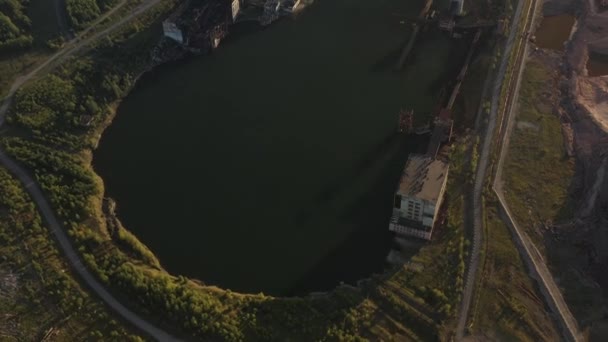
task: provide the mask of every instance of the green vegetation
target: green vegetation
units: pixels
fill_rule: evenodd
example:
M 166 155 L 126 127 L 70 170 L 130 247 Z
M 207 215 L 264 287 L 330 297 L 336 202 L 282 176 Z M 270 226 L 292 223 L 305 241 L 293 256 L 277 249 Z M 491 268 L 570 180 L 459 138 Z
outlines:
M 469 320 L 468 332 L 480 339 L 486 340 L 548 341 L 558 340 L 560 336 L 555 324 L 550 316 L 534 281 L 529 276 L 508 229 L 501 220 L 497 211 L 497 205 L 495 197 L 484 190 L 484 241 L 481 249 L 479 270 Z M 479 139 L 472 139 L 471 163 L 473 170 L 477 165 Z M 483 110 L 489 113 L 489 103 L 483 103 Z M 494 157 L 490 163 L 497 162 Z
M 551 64 L 547 63 L 548 57 L 542 60 L 535 58 L 529 61 L 523 76 L 520 98 L 520 106 L 510 144 L 504 170 L 505 192 L 512 212 L 516 220 L 527 232 L 539 250 L 546 255 L 551 270 L 557 278 L 564 292 L 564 296 L 572 311 L 583 327 L 591 321 L 602 320 L 604 301 L 600 300 L 603 296 L 599 287 L 584 269 L 588 264 L 586 253 L 581 253 L 581 248 L 587 250 L 588 245 L 574 243 L 569 239 L 558 238 L 551 234 L 546 234 L 545 228 L 567 222 L 573 218 L 573 205 L 569 192 L 575 173 L 575 160 L 566 154 L 560 119 L 554 112 L 554 108 L 559 100 L 552 95 L 557 87 L 558 76 Z M 562 230 L 558 228 L 557 235 L 561 234 Z
M 41 219 L 29 197 L 15 179 L 11 177 L 5 169 L 0 168 L 0 243 L 0 319 L 0 339 L 8 341 L 16 340 L 23 341 L 42 340 L 45 336 L 57 341 L 90 340 L 108 340 L 141 341 L 142 339 L 125 330 L 120 323 L 112 319 L 104 307 L 95 298 L 91 298 L 75 280 L 54 243 L 47 228 L 43 226 Z
M 571 217 L 572 213 L 568 196 L 568 189 L 574 174 L 574 161 L 566 155 L 560 120 L 553 112 L 553 106 L 558 99 L 552 94 L 556 80 L 556 73 L 547 65 L 538 60 L 529 61 L 523 76 L 520 95 L 520 104 L 505 163 L 504 175 L 506 195 L 511 209 L 519 224 L 528 229 L 528 234 L 538 242 L 542 241 L 542 232 L 538 230 L 543 225 L 561 221 Z
M 24 8 L 27 3 L 27 0 L 2 0 L 0 3 L 0 52 L 14 51 L 30 47 L 32 45 L 33 39 L 30 32 L 31 24 L 30 20 L 24 13 Z
M 111 8 L 115 4 L 117 3 L 117 0 L 66 0 L 67 9 L 69 17 L 71 23 L 76 29 L 80 30 L 86 27 L 90 23 L 99 17 L 101 13 Z
M 0 99 L 4 96 L 17 76 L 25 74 L 44 58 L 48 57 L 53 52 L 64 45 L 64 39 L 61 34 L 54 1 L 44 0 L 0 0 L 0 76 Z M 118 0 L 100 0 L 94 1 L 68 0 L 66 6 L 69 7 L 68 16 L 74 29 L 81 30 L 102 14 L 118 3 Z M 128 7 L 137 3 L 136 1 L 130 1 Z M 93 14 L 89 7 L 94 8 Z
M 14 80 L 16 76 L 22 74 L 51 52 L 49 48 L 51 41 L 55 41 L 59 33 L 53 1 L 41 0 L 0 0 L 0 76 L 0 98 L 2 98 Z
M 482 335 L 491 340 L 544 341 L 552 341 L 559 340 L 560 336 L 546 306 L 532 279 L 528 276 L 527 271 L 508 229 L 498 215 L 496 202 L 493 198 L 486 203 L 484 228 L 485 240 L 484 252 L 482 256 L 480 266 L 480 275 L 475 298 L 475 305 L 471 313 L 471 325 L 470 330 L 473 334 Z

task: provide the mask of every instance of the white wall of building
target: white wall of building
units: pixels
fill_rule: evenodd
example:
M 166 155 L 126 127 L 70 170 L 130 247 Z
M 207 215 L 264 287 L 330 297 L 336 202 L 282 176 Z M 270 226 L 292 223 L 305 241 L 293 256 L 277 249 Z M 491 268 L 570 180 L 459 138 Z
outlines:
M 444 195 L 447 182 L 447 177 L 445 177 L 440 194 L 438 198 L 439 202 L 437 203 L 420 199 L 415 197 L 411 197 L 398 194 L 396 195 L 401 197 L 399 204 L 399 208 L 395 207 L 394 212 L 398 217 L 408 219 L 422 224 L 426 229 L 411 228 L 398 223 L 398 220 L 390 224 L 389 229 L 390 230 L 398 233 L 430 240 L 432 232 Z
M 389 230 L 397 233 L 420 238 L 428 240 L 432 239 L 431 238 L 432 231 L 424 231 L 417 229 L 410 228 L 402 225 L 394 224 L 390 223 Z
M 432 227 L 436 213 L 436 207 L 434 203 L 427 201 L 421 200 L 417 198 L 413 197 L 402 196 L 401 201 L 401 208 L 395 208 L 400 214 L 401 217 L 416 221 L 421 222 L 428 227 Z M 431 217 L 430 222 L 428 217 Z

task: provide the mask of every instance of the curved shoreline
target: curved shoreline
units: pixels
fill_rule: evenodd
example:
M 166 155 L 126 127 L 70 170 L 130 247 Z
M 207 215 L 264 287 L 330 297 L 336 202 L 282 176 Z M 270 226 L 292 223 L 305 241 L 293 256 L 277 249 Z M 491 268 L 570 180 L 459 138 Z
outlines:
M 117 126 L 115 130 L 112 127 L 109 127 L 109 130 L 104 132 L 103 138 L 104 140 L 98 142 L 102 150 L 105 150 L 98 154 L 97 151 L 94 152 L 93 168 L 96 169 L 103 179 L 107 191 L 105 196 L 110 196 L 117 200 L 119 209 L 118 212 L 120 218 L 128 229 L 139 236 L 141 241 L 148 245 L 150 249 L 152 249 L 165 267 L 170 273 L 191 276 L 196 279 L 207 282 L 206 279 L 208 279 L 208 283 L 217 284 L 232 289 L 233 291 L 245 291 L 246 293 L 258 293 L 260 291 L 271 291 L 270 293 L 274 296 L 291 296 L 294 295 L 305 296 L 308 290 L 319 291 L 332 289 L 339 284 L 340 279 L 355 285 L 356 280 L 360 279 L 360 276 L 367 277 L 373 273 L 382 273 L 383 271 L 384 261 L 390 247 L 386 247 L 389 244 L 388 238 L 385 238 L 384 222 L 377 220 L 378 215 L 374 216 L 376 224 L 376 231 L 381 230 L 381 233 L 376 233 L 375 236 L 382 236 L 382 244 L 386 251 L 379 251 L 380 248 L 376 248 L 377 253 L 373 254 L 373 250 L 368 250 L 367 252 L 374 255 L 373 262 L 366 263 L 372 265 L 369 268 L 372 271 L 366 272 L 368 270 L 362 268 L 368 266 L 363 263 L 360 264 L 360 272 L 351 270 L 342 272 L 341 275 L 331 276 L 325 275 L 330 273 L 322 273 L 325 270 L 329 269 L 331 263 L 332 270 L 335 270 L 334 264 L 343 263 L 347 257 L 344 258 L 334 258 L 325 257 L 320 252 L 317 259 L 323 262 L 323 266 L 327 265 L 327 267 L 316 267 L 312 261 L 310 269 L 312 269 L 320 271 L 314 274 L 306 274 L 306 268 L 303 267 L 298 269 L 296 264 L 294 264 L 294 268 L 288 272 L 294 274 L 293 278 L 305 278 L 304 281 L 285 277 L 285 280 L 284 292 L 280 287 L 277 281 L 276 286 L 272 284 L 270 286 L 258 286 L 261 283 L 263 285 L 269 283 L 269 281 L 253 281 L 253 279 L 249 281 L 253 286 L 247 284 L 237 284 L 233 279 L 237 276 L 227 275 L 226 277 L 215 277 L 216 271 L 212 275 L 211 272 L 213 270 L 216 270 L 216 267 L 203 269 L 204 266 L 202 263 L 206 261 L 209 263 L 216 259 L 211 252 L 196 254 L 196 249 L 191 249 L 187 239 L 184 245 L 188 245 L 187 247 L 181 247 L 179 243 L 172 247 L 167 247 L 163 245 L 164 241 L 167 241 L 167 245 L 171 245 L 169 242 L 173 242 L 172 244 L 189 238 L 191 239 L 196 236 L 204 236 L 209 241 L 210 237 L 220 236 L 220 235 L 211 235 L 216 233 L 198 233 L 196 229 L 201 228 L 207 231 L 219 230 L 222 226 L 211 227 L 209 224 L 203 225 L 202 223 L 190 219 L 190 222 L 192 222 L 191 233 L 188 232 L 186 229 L 178 229 L 178 227 L 185 227 L 188 224 L 186 220 L 178 220 L 176 217 L 175 222 L 175 229 L 171 229 L 172 233 L 155 233 L 160 232 L 165 229 L 163 227 L 167 227 L 168 230 L 171 222 L 170 219 L 162 220 L 162 224 L 152 225 L 154 219 L 151 219 L 146 215 L 146 206 L 142 204 L 143 202 L 137 203 L 134 204 L 134 199 L 137 199 L 136 194 L 148 193 L 148 191 L 143 192 L 146 189 L 141 187 L 127 187 L 129 190 L 125 190 L 128 192 L 130 191 L 130 196 L 124 196 L 125 191 L 118 191 L 116 187 L 122 184 L 128 185 L 129 183 L 125 183 L 124 176 L 121 179 L 118 175 L 119 173 L 127 173 L 132 176 L 133 172 L 152 172 L 160 176 L 158 170 L 150 169 L 147 164 L 139 161 L 141 158 L 137 158 L 137 156 L 133 154 L 133 149 L 129 149 L 129 154 L 133 155 L 133 163 L 125 164 L 123 161 L 125 160 L 123 157 L 119 158 L 103 158 L 97 159 L 98 156 L 111 156 L 112 153 L 120 154 L 120 144 L 136 144 L 138 147 L 137 149 L 147 154 L 143 149 L 149 147 L 140 143 L 145 139 L 135 138 L 140 136 L 145 138 L 150 136 L 149 133 L 140 134 L 135 132 L 139 127 L 133 125 L 133 123 L 141 120 L 141 128 L 145 130 L 151 130 L 153 132 L 163 132 L 163 129 L 151 123 L 147 123 L 148 120 L 157 120 L 159 116 L 156 115 L 151 116 L 153 107 L 145 107 L 141 100 L 151 96 L 151 98 L 158 98 L 158 92 L 154 92 L 150 95 L 150 92 L 139 92 L 138 94 L 145 94 L 140 96 L 132 96 L 140 100 L 129 101 L 129 97 L 123 103 L 123 105 L 126 104 L 122 109 L 118 108 L 118 115 L 124 115 L 130 119 L 126 119 L 124 122 L 122 117 L 114 119 L 117 120 L 111 123 Z M 169 62 L 171 64 L 166 68 L 167 64 L 152 69 L 149 66 L 146 73 L 143 76 L 140 73 L 133 87 L 137 88 L 141 86 L 141 88 L 160 87 L 149 82 L 168 82 L 166 78 L 156 77 L 156 70 L 161 69 L 159 73 L 161 76 L 173 73 L 177 68 L 174 68 L 173 62 Z M 197 65 L 191 68 L 199 68 L 201 65 L 219 57 L 221 55 L 221 58 L 228 56 L 221 51 L 213 58 L 202 57 L 198 62 L 191 59 L 199 59 L 199 57 L 189 58 L 184 64 L 192 64 Z M 237 43 L 237 45 L 250 38 L 255 41 L 255 37 L 252 36 L 262 32 L 255 32 L 251 36 L 245 33 L 243 35 L 238 35 L 239 30 L 235 30 L 238 36 L 237 39 L 242 38 Z M 327 182 L 324 183 L 319 182 L 319 187 L 320 190 L 324 185 L 331 183 L 343 183 L 340 179 L 334 179 L 334 176 L 330 174 L 330 177 L 327 177 Z M 169 119 L 171 122 L 182 121 L 184 119 L 184 116 L 178 116 L 176 109 L 175 115 L 171 115 Z M 175 92 L 164 92 L 169 98 L 163 101 L 171 103 L 172 99 L 177 96 Z M 184 162 L 192 165 L 193 168 L 199 161 L 188 161 L 188 155 L 180 154 L 181 157 L 185 157 Z M 318 255 L 299 257 L 298 261 L 304 259 L 305 262 L 316 259 Z M 162 174 L 168 177 L 169 183 L 172 183 L 170 180 L 171 178 L 175 177 L 175 174 L 169 173 L 166 168 L 163 168 L 164 172 Z M 167 212 L 162 215 L 167 217 L 171 217 L 171 213 L 175 213 L 176 211 L 171 211 L 170 202 L 168 203 Z M 390 190 L 392 192 L 394 187 L 393 184 L 386 186 L 387 181 L 383 182 L 385 185 L 381 193 L 385 193 L 387 188 L 391 188 Z M 185 259 L 184 263 L 181 265 L 178 256 L 181 256 L 182 254 L 192 258 L 191 259 Z M 229 262 L 225 262 L 218 258 L 215 263 L 220 265 L 233 265 Z M 235 248 L 234 245 L 226 244 L 226 239 L 216 240 L 216 241 L 223 241 L 220 243 L 226 245 L 227 248 Z M 195 265 L 195 260 L 201 260 L 201 264 L 196 264 L 196 266 L 186 267 L 186 262 L 192 262 L 192 265 Z M 361 152 L 365 152 L 367 154 L 367 147 L 370 147 L 373 149 L 376 143 L 373 145 L 370 144 L 361 148 Z M 119 170 L 120 165 L 129 165 L 129 169 L 138 171 Z M 336 254 L 354 253 L 346 249 L 341 250 L 346 252 L 342 253 L 336 249 L 339 244 L 336 244 L 335 250 L 336 250 Z M 170 239 L 163 240 L 158 238 L 159 235 L 169 237 L 170 234 L 176 234 Z M 167 191 L 160 189 L 162 187 L 156 188 L 149 193 L 155 193 L 155 191 L 160 191 L 160 193 L 167 193 Z M 249 274 L 245 272 L 239 273 L 236 269 L 231 271 L 234 275 Z M 188 253 L 182 253 L 177 248 L 188 248 Z M 380 245 L 375 243 L 376 239 L 372 239 L 374 242 L 373 244 L 370 242 L 370 248 L 373 248 L 373 246 Z M 271 279 L 271 277 L 265 276 L 267 273 L 265 273 L 259 277 L 263 277 L 267 279 Z M 156 209 L 152 211 L 160 213 L 158 206 L 153 206 Z M 157 201 L 164 202 L 167 198 L 158 198 Z M 275 240 L 277 244 L 285 244 L 278 239 Z M 284 23 L 293 26 L 287 22 L 292 20 L 286 18 Z M 231 40 L 233 36 L 233 30 L 227 40 Z M 230 222 L 232 221 L 226 221 L 226 228 L 229 228 Z M 117 160 L 118 162 L 109 163 L 104 161 L 109 160 L 110 161 Z M 211 83 L 209 80 L 202 81 L 200 77 L 198 77 L 199 81 Z M 373 229 L 369 224 L 366 227 L 369 227 L 370 229 L 365 229 L 368 233 L 370 229 Z M 327 220 L 326 222 L 332 223 L 337 220 Z M 357 249 L 360 249 L 361 244 L 357 242 Z M 138 142 L 132 141 L 129 143 L 129 139 L 136 139 Z M 351 168 L 350 164 L 343 163 L 339 165 L 346 165 Z M 190 71 L 196 70 L 187 67 L 185 69 Z M 346 264 L 343 264 L 351 269 L 355 268 Z M 216 252 L 216 255 L 221 256 L 222 252 Z M 174 258 L 170 251 L 175 250 Z M 176 62 L 178 67 L 182 64 L 182 62 Z M 175 159 L 167 159 L 167 158 L 162 159 L 171 160 L 171 165 Z M 211 223 L 219 222 L 221 224 L 223 222 L 217 221 L 210 221 Z M 120 127 L 128 127 L 128 129 L 119 129 Z M 246 278 L 243 278 L 243 282 L 247 282 L 248 280 Z M 184 110 L 183 107 L 179 107 L 182 113 Z M 125 121 L 130 122 L 130 124 L 124 125 Z M 362 226 L 357 224 L 352 225 L 354 227 Z M 305 203 L 307 207 L 312 201 Z M 390 207 L 390 203 L 388 205 L 382 207 L 389 208 Z M 331 216 L 323 214 L 323 218 Z M 132 90 L 130 94 L 137 92 L 137 89 L 135 91 Z M 226 44 L 226 50 L 228 50 L 229 44 Z M 180 73 L 180 78 L 184 78 L 182 73 Z M 150 146 L 156 146 L 151 141 Z M 155 147 L 150 147 L 151 150 L 156 150 Z M 263 264 L 259 264 L 260 268 L 265 266 Z M 222 280 L 228 279 L 228 282 L 222 282 Z M 259 223 L 251 222 L 255 226 Z M 350 232 L 345 233 L 346 236 L 349 236 Z M 142 175 L 142 178 L 151 176 Z M 142 217 L 142 220 L 138 220 L 137 217 Z M 372 136 L 377 139 L 377 134 Z M 124 199 L 131 201 L 122 202 Z M 119 131 L 123 133 L 113 134 Z M 129 134 L 132 134 L 132 138 L 129 138 Z M 271 269 L 272 267 L 268 266 L 266 269 Z M 171 123 L 172 127 L 177 124 Z M 365 158 L 354 158 L 356 160 Z M 110 178 L 106 179 L 104 176 L 108 176 Z M 371 220 L 365 220 L 366 222 L 371 222 Z M 201 255 L 205 256 L 195 259 Z M 119 182 L 112 180 L 119 179 Z M 386 196 L 382 195 L 380 197 L 385 198 Z M 268 49 L 266 44 L 264 49 Z M 383 108 L 383 113 L 387 113 Z M 333 227 L 328 227 L 328 229 L 333 229 Z M 119 136 L 119 139 L 116 139 L 116 136 Z M 389 40 L 391 42 L 396 39 Z M 387 115 L 383 115 L 386 119 Z M 167 132 L 164 133 L 165 136 L 167 135 Z M 110 139 L 113 135 L 114 139 Z M 388 214 L 386 217 L 388 222 Z M 161 244 L 161 248 L 157 248 Z M 281 264 L 281 262 L 277 262 L 277 264 Z M 138 104 L 143 106 L 138 107 Z M 171 151 L 163 150 L 164 152 Z M 311 254 L 314 254 L 314 251 L 311 252 Z M 308 265 L 303 265 L 308 268 Z M 151 73 L 153 76 L 149 77 Z M 133 131 L 132 133 L 129 133 L 129 131 Z M 195 179 L 191 178 L 193 182 Z M 177 193 L 175 198 L 177 200 Z M 331 214 L 337 216 L 338 214 Z M 317 235 L 320 237 L 324 235 Z M 172 182 L 177 185 L 178 183 Z M 400 42 L 402 39 L 398 39 Z M 180 68 L 182 71 L 184 68 Z M 163 107 L 163 108 L 169 108 L 169 107 Z M 106 141 L 106 137 L 109 139 Z M 127 155 L 124 152 L 123 155 Z M 374 179 L 377 177 L 374 175 Z M 186 188 L 182 188 L 184 191 Z M 131 210 L 137 210 L 133 212 Z M 285 248 L 281 248 L 283 251 Z M 207 272 L 207 269 L 211 270 Z M 210 276 L 206 276 L 208 273 Z M 107 141 L 109 144 L 106 145 Z M 170 106 L 176 108 L 175 106 Z M 204 121 L 199 121 L 204 123 Z M 197 156 L 195 158 L 200 158 Z M 292 226 L 299 227 L 295 225 Z M 380 256 L 380 254 L 385 254 Z M 237 257 L 231 259 L 236 259 Z M 166 109 L 163 109 L 166 112 Z

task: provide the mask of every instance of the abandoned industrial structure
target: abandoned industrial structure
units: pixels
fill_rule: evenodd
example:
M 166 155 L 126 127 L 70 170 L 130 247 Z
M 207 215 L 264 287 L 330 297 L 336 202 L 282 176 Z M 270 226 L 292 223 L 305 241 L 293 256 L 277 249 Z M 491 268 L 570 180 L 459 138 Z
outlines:
M 262 25 L 267 25 L 282 16 L 290 14 L 304 7 L 299 0 L 185 0 L 172 15 L 163 22 L 163 36 L 192 51 L 199 52 L 205 52 L 217 47 L 222 39 L 227 35 L 229 26 L 237 22 L 237 18 L 243 9 L 249 9 L 254 15 L 255 20 Z
M 443 198 L 447 183 L 449 166 L 444 162 L 427 155 L 411 155 L 406 164 L 395 197 L 392 219 L 389 226 L 389 230 L 402 234 L 430 240 Z
M 442 145 L 451 142 L 454 124 L 452 117 L 452 109 L 476 47 L 481 35 L 481 28 L 476 28 L 476 32 L 461 70 L 457 77 L 450 97 L 444 107 L 440 106 L 432 122 L 417 128 L 414 127 L 414 115 L 413 110 L 401 110 L 396 131 L 407 134 L 425 134 L 432 131 L 426 154 L 422 155 L 411 155 L 407 161 L 397 189 L 395 193 L 393 211 L 388 230 L 404 235 L 430 240 L 435 226 L 447 184 L 449 166 L 447 162 L 438 157 Z M 450 14 L 454 16 L 462 14 L 463 6 L 462 1 L 454 0 L 451 4 Z M 450 32 L 454 27 L 453 20 L 449 26 Z M 444 23 L 440 22 L 440 28 Z
M 198 0 L 188 0 L 181 4 L 175 12 L 163 22 L 163 35 L 173 41 L 194 51 L 205 52 L 217 47 L 222 39 L 227 35 L 228 26 L 234 22 L 240 10 L 241 0 L 234 0 L 230 1 L 220 0 L 212 0 L 208 1 Z

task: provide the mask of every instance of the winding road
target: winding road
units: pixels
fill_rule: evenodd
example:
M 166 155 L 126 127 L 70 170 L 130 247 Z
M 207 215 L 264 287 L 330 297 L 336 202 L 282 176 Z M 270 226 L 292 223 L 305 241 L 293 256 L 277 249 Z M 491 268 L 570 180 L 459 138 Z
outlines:
M 48 201 L 37 182 L 26 170 L 0 150 L 0 163 L 20 181 L 32 198 L 44 220 L 56 239 L 60 248 L 75 271 L 94 293 L 98 295 L 111 309 L 142 332 L 159 341 L 180 341 L 178 339 L 147 321 L 123 305 L 87 270 L 78 254 L 74 249 L 64 229 L 57 219 Z M 52 62 L 57 65 L 83 48 L 94 41 L 107 35 L 160 2 L 162 0 L 146 0 L 129 14 L 103 30 L 93 34 L 85 39 L 77 38 L 66 44 L 64 48 L 39 65 L 26 75 L 17 78 L 11 87 L 7 96 L 0 107 L 0 127 L 1 127 L 14 95 L 21 86 L 34 78 L 52 70 Z M 100 18 L 87 29 L 80 33 L 80 37 L 84 36 L 92 30 L 100 23 L 114 13 L 125 4 L 127 0 L 123 0 L 120 4 Z

